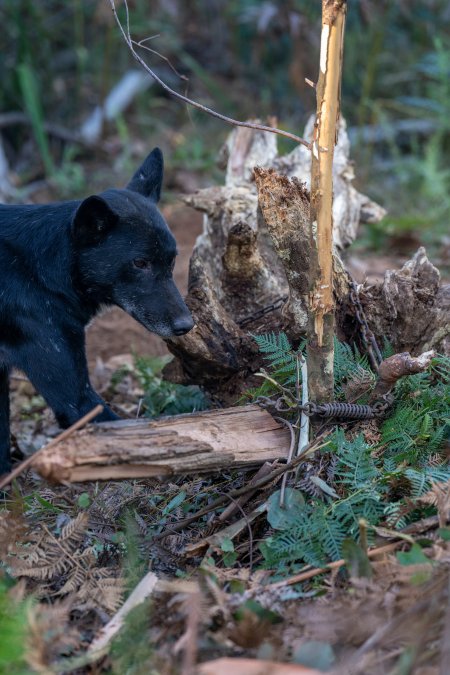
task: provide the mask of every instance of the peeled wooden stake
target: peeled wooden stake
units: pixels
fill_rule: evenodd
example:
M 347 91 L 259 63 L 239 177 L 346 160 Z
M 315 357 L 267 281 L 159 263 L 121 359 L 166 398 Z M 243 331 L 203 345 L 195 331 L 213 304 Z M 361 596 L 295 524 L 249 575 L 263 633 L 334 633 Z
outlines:
M 310 231 L 311 249 L 311 262 L 309 282 L 309 299 L 310 303 L 308 341 L 309 399 L 319 402 L 324 402 L 332 399 L 334 382 L 333 372 L 334 303 L 333 298 L 333 220 L 332 215 L 333 193 L 333 176 L 332 171 L 337 129 L 340 112 L 340 95 L 346 4 L 345 0 L 322 0 L 322 26 L 320 56 L 320 70 L 316 89 L 317 99 L 317 114 L 312 145 Z

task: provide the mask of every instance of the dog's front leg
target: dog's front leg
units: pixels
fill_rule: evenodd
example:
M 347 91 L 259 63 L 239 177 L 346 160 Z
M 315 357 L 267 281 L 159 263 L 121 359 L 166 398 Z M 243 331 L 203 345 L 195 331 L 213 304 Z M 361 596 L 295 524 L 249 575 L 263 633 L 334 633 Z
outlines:
M 8 370 L 4 365 L 0 365 L 0 475 L 9 471 L 11 467 L 10 456 L 10 434 L 9 411 L 9 375 Z
M 92 421 L 97 422 L 120 419 L 106 404 L 92 388 L 89 379 L 84 347 L 84 334 L 75 335 L 71 333 L 70 340 L 60 335 L 43 335 L 38 339 L 22 347 L 18 367 L 24 371 L 36 389 L 45 399 L 54 412 L 59 424 L 64 428 L 70 426 L 100 403 L 104 408 L 103 412 Z

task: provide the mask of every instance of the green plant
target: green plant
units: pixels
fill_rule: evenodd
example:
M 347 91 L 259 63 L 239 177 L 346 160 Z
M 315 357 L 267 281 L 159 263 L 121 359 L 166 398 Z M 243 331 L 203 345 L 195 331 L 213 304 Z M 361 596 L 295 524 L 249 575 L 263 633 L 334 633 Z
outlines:
M 253 336 L 268 365 L 270 377 L 266 377 L 263 370 L 264 382 L 260 387 L 246 391 L 246 397 L 253 398 L 262 395 L 271 395 L 285 388 L 291 388 L 294 395 L 297 378 L 301 382 L 301 374 L 298 364 L 298 358 L 305 355 L 306 341 L 302 341 L 296 349 L 292 348 L 287 337 L 284 332 L 276 333 L 271 333 Z M 341 400 L 346 399 L 347 388 L 361 389 L 363 393 L 352 398 L 352 402 L 361 400 L 372 387 L 375 381 L 374 375 L 370 368 L 368 359 L 366 355 L 361 355 L 358 350 L 335 339 L 334 359 L 335 389 L 336 399 Z
M 34 136 L 39 149 L 46 173 L 51 176 L 55 171 L 55 166 L 49 148 L 47 136 L 44 127 L 44 117 L 37 83 L 36 76 L 30 64 L 23 63 L 17 67 L 20 86 L 25 108 L 30 118 Z
M 11 598 L 7 584 L 0 577 L 0 673 L 7 673 L 13 675 L 25 675 L 32 672 L 26 666 L 25 657 L 26 639 L 28 632 L 28 613 L 31 606 L 31 601 L 16 602 Z
M 260 545 L 267 567 L 279 567 L 304 562 L 317 566 L 342 557 L 342 544 L 349 537 L 358 541 L 361 519 L 369 526 L 369 542 L 373 526 L 381 525 L 399 529 L 428 513 L 430 509 L 417 501 L 433 484 L 450 480 L 450 469 L 443 451 L 444 440 L 449 432 L 450 376 L 450 359 L 437 356 L 428 371 L 401 379 L 395 389 L 395 405 L 389 416 L 380 426 L 378 442 L 370 444 L 362 434 L 349 438 L 343 429 L 336 429 L 316 459 L 316 469 L 306 477 L 299 474 L 296 487 L 290 489 L 284 508 L 280 507 L 279 492 L 271 496 L 268 508 L 268 522 L 275 531 Z M 274 393 L 281 387 L 291 390 L 292 398 L 295 394 L 297 350 L 293 350 L 285 334 L 271 334 L 254 337 L 270 367 L 263 386 L 265 393 Z M 357 393 L 356 400 L 364 400 L 376 380 L 365 356 L 349 346 L 335 341 L 335 392 L 338 399 L 348 398 L 349 392 Z M 361 382 L 367 387 L 364 392 L 359 386 Z M 385 351 L 390 352 L 390 347 L 386 344 Z M 252 394 L 260 394 L 261 388 Z
M 128 675 L 151 675 L 157 672 L 152 666 L 154 650 L 151 642 L 149 638 L 150 620 L 149 602 L 145 602 L 132 609 L 125 619 L 125 623 L 118 635 L 113 641 L 110 656 L 112 667 L 111 672 L 115 675 L 121 675 L 125 673 Z
M 64 150 L 62 160 L 57 172 L 52 175 L 51 182 L 57 189 L 62 198 L 73 198 L 77 196 L 81 196 L 85 193 L 87 185 L 84 167 L 77 159 L 78 151 L 76 147 L 69 145 Z
M 192 385 L 186 386 L 169 382 L 163 379 L 161 372 L 164 366 L 170 361 L 170 357 L 136 357 L 135 362 L 138 377 L 144 390 L 143 404 L 145 409 L 145 414 L 150 417 L 156 417 L 162 415 L 172 415 L 203 410 L 207 408 L 209 404 L 208 400 L 199 387 Z

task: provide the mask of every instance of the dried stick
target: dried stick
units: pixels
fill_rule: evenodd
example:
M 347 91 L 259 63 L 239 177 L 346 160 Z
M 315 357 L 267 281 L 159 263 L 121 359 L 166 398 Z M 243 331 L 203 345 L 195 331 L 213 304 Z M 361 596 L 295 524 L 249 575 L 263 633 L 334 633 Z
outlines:
M 273 418 L 283 423 L 289 427 L 290 433 L 290 446 L 287 459 L 288 465 L 292 460 L 294 456 L 296 435 L 293 426 L 289 421 L 282 418 L 277 417 Z M 285 508 L 285 494 L 287 482 L 288 474 L 286 471 L 283 476 L 280 492 L 280 498 L 279 502 L 280 508 Z
M 200 590 L 196 593 L 192 593 L 184 602 L 184 606 L 187 617 L 185 630 L 173 647 L 173 652 L 177 654 L 182 651 L 181 675 L 194 675 L 198 652 L 199 632 L 202 616 L 202 600 Z
M 302 409 L 300 421 L 300 431 L 297 452 L 297 456 L 301 456 L 303 449 L 307 447 L 309 440 L 309 415 L 308 417 Z M 308 368 L 306 359 L 303 356 L 299 355 L 301 367 L 302 381 L 302 406 L 305 406 L 308 401 Z
M 280 588 L 302 582 L 322 573 L 339 568 L 345 565 L 345 559 L 340 559 L 329 564 L 322 568 L 315 568 L 281 581 L 264 586 L 264 590 L 271 590 Z M 372 549 L 367 552 L 367 557 L 372 558 L 381 554 L 390 552 L 395 550 L 400 544 L 404 543 L 403 539 L 387 545 Z
M 151 541 L 157 541 L 183 529 L 183 528 L 226 503 L 229 498 L 235 498 L 247 493 L 250 490 L 255 491 L 266 485 L 285 473 L 285 472 L 290 471 L 305 460 L 306 456 L 320 449 L 329 443 L 325 439 L 332 431 L 322 434 L 308 445 L 304 449 L 301 456 L 295 458 L 289 463 L 282 466 L 255 482 L 238 489 L 233 490 L 225 495 L 218 498 L 212 503 L 190 516 L 174 524 L 170 525 L 169 529 L 154 536 Z
M 378 380 L 372 393 L 371 399 L 376 399 L 382 396 L 391 390 L 399 379 L 405 376 L 422 372 L 428 368 L 432 360 L 436 355 L 434 349 L 421 354 L 417 357 L 412 357 L 409 352 L 398 353 L 393 355 L 382 361 L 378 368 Z
M 29 457 L 22 462 L 12 471 L 0 480 L 0 489 L 2 489 L 6 486 L 32 464 L 39 455 L 45 450 L 49 449 L 70 436 L 76 431 L 85 425 L 102 412 L 103 406 L 99 404 L 88 413 L 48 443 L 39 449 Z
M 141 56 L 135 51 L 135 45 L 145 47 L 132 39 L 130 31 L 129 18 L 129 9 L 127 0 L 123 0 L 126 14 L 126 27 L 125 29 L 118 17 L 115 0 L 109 0 L 115 20 L 130 51 L 135 59 L 150 75 L 160 86 L 172 96 L 198 109 L 231 125 L 245 127 L 277 134 L 283 136 L 299 143 L 310 149 L 311 145 L 308 141 L 296 135 L 277 128 L 255 123 L 238 121 L 215 111 L 202 104 L 197 102 L 174 90 L 170 87 L 162 80 L 158 76 L 147 64 Z
M 419 534 L 439 526 L 439 516 L 431 516 L 411 524 L 399 531 L 398 537 L 402 537 L 398 541 L 379 547 L 367 551 L 367 556 L 370 558 L 376 557 L 377 555 L 395 550 L 396 547 L 405 542 L 405 535 L 410 534 Z M 331 563 L 323 568 L 315 568 L 278 582 L 266 586 L 266 588 L 271 589 L 282 587 L 295 584 L 313 577 L 319 574 L 330 570 L 337 569 L 345 564 L 345 560 L 341 559 Z M 450 519 L 450 513 L 447 521 Z

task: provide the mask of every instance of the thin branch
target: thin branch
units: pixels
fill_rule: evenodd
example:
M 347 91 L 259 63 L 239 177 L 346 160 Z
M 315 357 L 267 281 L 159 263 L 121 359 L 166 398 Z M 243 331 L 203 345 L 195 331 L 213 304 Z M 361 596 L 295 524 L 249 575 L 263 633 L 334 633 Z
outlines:
M 26 469 L 35 462 L 35 459 L 46 450 L 53 447 L 73 434 L 77 430 L 81 428 L 102 412 L 103 406 L 99 404 L 89 412 L 47 444 L 43 446 L 22 462 L 14 469 L 0 480 L 0 489 L 2 489 L 12 482 L 12 481 Z
M 221 506 L 225 503 L 229 497 L 237 498 L 251 490 L 257 490 L 271 482 L 288 471 L 292 470 L 298 465 L 305 460 L 307 456 L 328 445 L 329 441 L 325 440 L 332 432 L 328 430 L 319 436 L 305 447 L 301 457 L 296 457 L 289 463 L 279 467 L 267 475 L 255 482 L 229 492 L 226 497 L 223 496 L 219 497 L 207 506 L 201 509 L 194 514 L 176 523 L 170 525 L 170 528 L 153 536 L 152 541 L 157 541 L 183 529 L 188 525 Z
M 289 427 L 290 433 L 290 446 L 287 459 L 287 463 L 290 464 L 292 460 L 294 455 L 296 436 L 293 426 L 289 421 L 279 417 L 274 417 L 274 419 L 284 424 Z M 280 499 L 279 504 L 280 508 L 285 508 L 285 494 L 287 482 L 288 474 L 286 471 L 283 476 L 280 492 Z
M 175 75 L 184 81 L 189 82 L 189 78 L 186 76 L 178 72 L 178 70 L 174 67 L 169 58 L 165 56 L 159 52 L 149 47 L 143 43 L 160 36 L 156 35 L 154 36 L 150 36 L 139 41 L 132 40 L 133 45 L 144 49 L 157 56 L 166 62 Z
M 283 136 L 303 145 L 309 149 L 311 148 L 311 144 L 303 138 L 277 128 L 250 122 L 239 121 L 217 112 L 185 96 L 174 90 L 161 80 L 136 51 L 134 45 L 137 44 L 131 37 L 129 15 L 129 10 L 127 0 L 123 0 L 126 13 L 126 29 L 122 24 L 118 16 L 115 3 L 115 0 L 109 0 L 115 20 L 124 39 L 131 53 L 135 59 L 151 76 L 164 90 L 174 97 L 233 126 L 240 126 L 277 134 Z
M 306 572 L 301 573 L 289 578 L 269 584 L 263 588 L 266 590 L 272 590 L 295 584 L 302 582 L 328 571 L 338 569 L 346 564 L 344 559 L 339 559 L 341 560 L 334 561 L 321 568 L 314 568 Z M 399 545 L 406 543 L 402 540 L 397 541 L 377 548 L 372 549 L 367 552 L 367 556 L 370 558 L 376 557 L 378 555 L 394 551 Z
M 297 454 L 297 456 L 301 456 L 304 448 L 308 445 L 309 439 L 309 416 L 306 415 L 303 408 L 309 400 L 308 395 L 308 368 L 306 359 L 300 354 L 297 358 L 297 368 L 298 366 L 298 359 L 300 359 L 302 378 L 302 408 L 300 426 L 300 430 Z
M 392 536 L 399 536 L 397 541 L 378 547 L 367 550 L 367 555 L 369 559 L 373 558 L 381 554 L 392 552 L 403 543 L 412 543 L 405 540 L 407 534 L 419 534 L 439 526 L 439 516 L 432 516 L 416 522 L 399 531 Z M 264 589 L 274 589 L 302 582 L 325 572 L 339 568 L 345 565 L 345 560 L 341 559 L 332 562 L 322 568 L 314 568 L 291 577 L 268 585 Z M 450 515 L 448 513 L 447 522 L 450 520 Z

